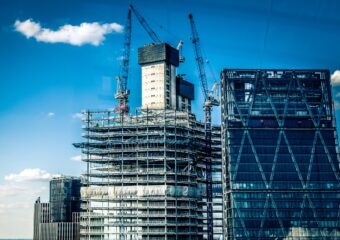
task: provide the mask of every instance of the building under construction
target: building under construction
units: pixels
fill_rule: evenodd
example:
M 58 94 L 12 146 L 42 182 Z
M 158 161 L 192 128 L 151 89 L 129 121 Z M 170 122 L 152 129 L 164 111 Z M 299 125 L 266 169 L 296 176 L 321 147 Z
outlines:
M 195 116 L 191 111 L 191 102 L 194 98 L 194 86 L 175 73 L 179 58 L 178 50 L 165 43 L 159 43 L 140 48 L 138 52 L 138 61 L 142 68 L 142 107 L 132 115 L 114 110 L 94 111 L 83 111 L 83 131 L 84 142 L 74 145 L 82 149 L 83 159 L 88 166 L 85 173 L 86 183 L 81 191 L 84 213 L 81 217 L 81 239 L 88 239 L 198 239 L 204 239 L 207 235 L 206 178 L 206 157 L 205 126 L 203 122 L 197 120 Z M 217 212 L 215 221 L 216 229 L 215 239 L 219 239 L 222 234 L 222 214 L 220 135 L 220 131 L 217 126 L 213 131 L 212 137 L 213 165 L 213 192 L 216 197 L 215 208 Z

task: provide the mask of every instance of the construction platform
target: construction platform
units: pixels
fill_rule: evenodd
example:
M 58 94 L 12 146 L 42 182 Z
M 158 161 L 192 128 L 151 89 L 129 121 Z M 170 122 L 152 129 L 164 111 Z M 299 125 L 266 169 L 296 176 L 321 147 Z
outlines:
M 112 110 L 83 112 L 83 137 L 85 141 L 74 145 L 82 150 L 83 160 L 88 165 L 83 175 L 86 180 L 81 192 L 84 212 L 81 216 L 81 239 L 203 239 L 206 234 L 206 208 L 204 199 L 206 191 L 204 123 L 197 120 L 193 113 L 166 109 L 164 110 L 138 109 L 135 115 L 117 114 Z M 222 212 L 222 201 L 221 182 L 220 128 L 216 127 L 213 130 L 213 152 L 215 179 L 214 183 L 216 195 L 216 210 Z M 220 235 L 222 230 L 222 216 L 216 221 L 217 227 L 220 222 Z

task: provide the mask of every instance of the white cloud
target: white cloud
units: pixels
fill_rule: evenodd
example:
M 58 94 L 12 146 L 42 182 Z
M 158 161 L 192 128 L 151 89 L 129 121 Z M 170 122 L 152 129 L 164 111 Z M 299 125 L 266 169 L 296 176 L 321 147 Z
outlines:
M 38 168 L 34 168 L 36 169 L 25 169 L 19 173 L 17 174 L 15 174 L 13 173 L 6 176 L 5 175 L 5 180 L 10 181 L 18 182 L 35 181 L 48 181 L 54 177 L 57 177 L 61 175 L 56 174 L 52 174 Z
M 34 198 L 38 197 L 41 193 L 47 191 L 48 187 L 47 186 L 43 186 L 44 184 L 48 184 L 48 182 L 7 182 L 7 183 L 0 185 L 0 203 L 4 203 L 3 199 L 13 199 L 19 196 L 27 196 L 25 197 L 20 197 L 19 200 L 27 200 L 26 197 Z M 11 204 L 14 201 L 10 201 Z
M 75 161 L 81 161 L 82 159 L 81 155 L 76 155 L 78 156 L 74 156 L 70 158 L 70 160 Z
M 72 115 L 72 118 L 75 119 L 80 119 L 81 121 L 83 114 L 81 113 L 76 113 Z
M 2 210 L 15 209 L 30 208 L 32 204 L 31 205 L 28 203 L 10 203 L 8 204 L 0 203 L 0 211 Z
M 77 26 L 67 24 L 59 27 L 58 30 L 53 30 L 46 28 L 41 27 L 40 23 L 37 23 L 30 19 L 24 21 L 16 20 L 14 24 L 15 30 L 23 34 L 28 38 L 32 37 L 39 41 L 49 43 L 65 43 L 73 45 L 80 46 L 86 44 L 90 44 L 96 46 L 100 45 L 105 39 L 105 35 L 114 32 L 121 33 L 123 30 L 123 26 L 117 23 L 110 23 L 100 24 L 97 22 L 90 23 L 84 22 Z
M 31 236 L 33 229 L 32 230 L 33 225 L 31 224 L 33 217 L 34 209 L 34 203 L 36 199 L 40 196 L 43 202 L 48 201 L 49 195 L 49 181 L 25 181 L 19 182 L 11 181 L 7 181 L 0 185 L 0 224 L 1 228 L 0 233 L 0 237 L 11 238 L 17 238 L 18 236 L 22 236 L 28 238 Z M 17 225 L 21 226 L 18 231 Z
M 38 34 L 41 30 L 41 27 L 39 23 L 35 23 L 29 19 L 28 20 L 21 22 L 18 19 L 14 24 L 16 31 L 20 32 L 26 36 L 28 38 L 33 37 Z
M 17 203 L 0 203 L 0 211 L 1 215 L 9 214 L 13 214 L 13 212 L 15 212 L 19 210 L 21 211 L 25 210 L 23 211 L 31 210 L 32 212 L 32 203 L 22 203 L 15 202 Z
M 47 117 L 51 118 L 55 116 L 55 113 L 53 112 L 49 112 L 48 114 L 47 112 Z
M 340 85 L 340 70 L 335 70 L 333 74 L 331 76 L 331 84 L 334 85 Z
M 0 185 L 0 197 L 14 196 L 18 194 L 19 193 L 23 193 L 21 192 L 25 191 L 25 188 L 12 184 L 3 184 L 5 185 Z

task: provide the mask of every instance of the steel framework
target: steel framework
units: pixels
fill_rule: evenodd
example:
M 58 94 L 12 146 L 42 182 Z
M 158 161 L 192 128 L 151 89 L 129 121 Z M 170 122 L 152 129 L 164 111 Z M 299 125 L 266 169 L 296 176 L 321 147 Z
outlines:
M 205 194 L 206 152 L 204 123 L 198 121 L 192 113 L 172 110 L 156 110 L 146 109 L 137 111 L 135 115 L 118 116 L 113 110 L 101 111 L 86 111 L 83 118 L 84 142 L 74 145 L 82 149 L 83 159 L 87 164 L 87 170 L 83 174 L 87 180 L 86 185 L 82 190 L 82 200 L 86 203 L 82 206 L 86 211 L 81 217 L 81 239 L 204 239 L 203 223 L 206 217 L 206 204 L 203 200 Z M 214 129 L 215 145 L 220 144 L 218 127 Z M 215 146 L 215 158 L 219 157 L 220 150 Z M 221 184 L 217 174 L 216 187 Z M 219 172 L 220 168 L 215 165 L 215 171 Z M 221 207 L 221 201 L 216 204 Z M 216 195 L 220 194 L 217 188 Z

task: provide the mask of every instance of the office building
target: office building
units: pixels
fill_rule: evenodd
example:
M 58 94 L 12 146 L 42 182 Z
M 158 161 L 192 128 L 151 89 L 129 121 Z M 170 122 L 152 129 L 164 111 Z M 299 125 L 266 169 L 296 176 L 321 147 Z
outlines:
M 40 198 L 40 196 L 36 201 L 34 205 L 34 218 L 33 225 L 34 223 L 33 232 L 33 240 L 39 240 L 39 225 L 42 223 L 46 223 L 50 222 L 50 210 L 49 203 L 41 203 Z
M 79 240 L 80 238 L 80 227 L 79 223 L 75 222 L 51 222 L 47 223 L 43 223 L 39 224 L 39 239 L 42 240 Z
M 54 178 L 50 181 L 50 200 L 51 222 L 72 222 L 72 213 L 76 212 L 80 212 L 80 192 L 81 182 L 79 178 L 63 176 L 64 177 L 60 177 Z
M 340 239 L 340 227 L 339 223 L 340 209 L 339 158 L 338 143 L 329 71 L 319 70 L 242 70 L 226 69 L 221 72 L 222 84 L 222 158 L 224 210 L 224 239 Z
M 41 203 L 39 198 L 36 200 L 34 208 L 34 225 L 33 240 L 80 240 L 80 226 L 79 222 L 80 208 L 80 192 L 81 182 L 79 178 L 62 176 L 62 177 L 53 178 L 50 182 L 50 203 Z

